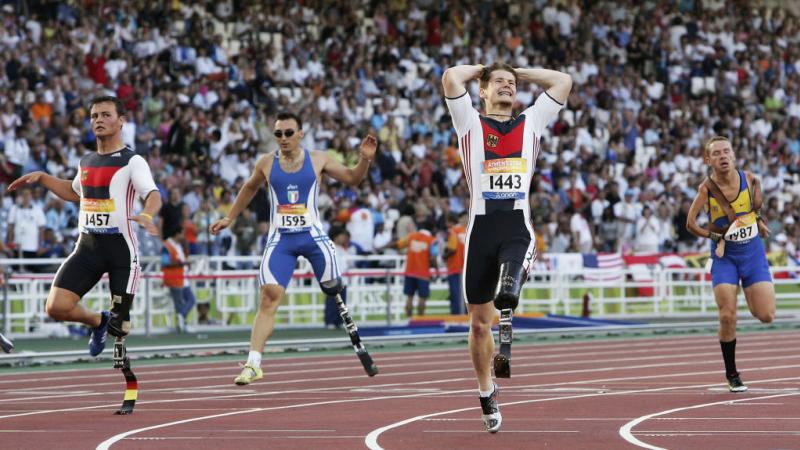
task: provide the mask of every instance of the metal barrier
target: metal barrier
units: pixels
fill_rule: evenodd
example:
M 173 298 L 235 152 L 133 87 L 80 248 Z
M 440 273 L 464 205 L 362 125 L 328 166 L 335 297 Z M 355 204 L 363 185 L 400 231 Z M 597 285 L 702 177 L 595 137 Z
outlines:
M 555 271 L 536 270 L 532 272 L 524 288 L 518 312 L 539 312 L 556 314 L 581 315 L 586 297 L 591 296 L 588 306 L 593 317 L 615 319 L 705 317 L 716 318 L 716 306 L 706 271 L 700 268 L 654 269 L 644 274 L 639 270 L 590 270 L 578 267 Z M 199 302 L 210 302 L 213 316 L 219 323 L 208 328 L 217 329 L 249 328 L 259 303 L 257 269 L 260 257 L 195 257 L 188 279 Z M 343 276 L 348 287 L 347 302 L 352 315 L 362 325 L 405 324 L 403 285 L 403 257 L 399 255 L 352 258 L 353 268 Z M 46 317 L 45 304 L 54 274 L 14 271 L 10 267 L 54 266 L 59 260 L 0 260 L 0 264 L 4 269 L 0 291 L 3 331 L 13 336 L 62 334 L 70 332 L 65 325 L 52 322 Z M 134 333 L 162 333 L 174 329 L 175 319 L 171 297 L 163 284 L 157 259 L 144 258 L 142 280 L 131 312 Z M 321 326 L 324 321 L 325 297 L 318 288 L 309 264 L 301 260 L 287 290 L 287 295 L 277 315 L 277 325 L 283 327 Z M 779 314 L 800 312 L 800 287 L 796 278 L 775 278 Z M 448 286 L 443 278 L 432 281 L 427 314 L 449 314 Z M 98 310 L 108 306 L 108 286 L 106 277 L 83 298 L 83 304 L 89 309 Z M 798 269 L 792 267 L 773 267 L 773 273 L 794 274 Z M 747 314 L 746 302 L 740 291 L 739 306 L 742 313 Z M 190 314 L 190 325 L 196 325 L 196 313 Z

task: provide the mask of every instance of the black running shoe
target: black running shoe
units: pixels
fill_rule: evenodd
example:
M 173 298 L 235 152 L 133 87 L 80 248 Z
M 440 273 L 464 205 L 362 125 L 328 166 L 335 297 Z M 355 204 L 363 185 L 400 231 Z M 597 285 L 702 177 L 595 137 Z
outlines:
M 492 393 L 489 397 L 479 397 L 481 405 L 483 422 L 486 430 L 491 433 L 496 433 L 500 429 L 502 422 L 502 418 L 497 401 L 499 389 L 495 383 Z
M 748 388 L 742 381 L 740 377 L 740 373 L 738 372 L 732 375 L 728 375 L 727 378 L 730 393 L 731 392 L 744 392 L 748 390 Z

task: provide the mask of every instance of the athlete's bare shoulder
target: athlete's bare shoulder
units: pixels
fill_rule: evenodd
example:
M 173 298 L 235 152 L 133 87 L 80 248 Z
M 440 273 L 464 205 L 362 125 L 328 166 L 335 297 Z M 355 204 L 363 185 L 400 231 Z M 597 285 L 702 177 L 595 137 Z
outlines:
M 277 151 L 263 154 L 257 159 L 255 166 L 254 171 L 261 172 L 266 180 L 269 180 L 270 175 L 274 160 L 277 154 Z
M 316 173 L 318 177 L 324 169 L 330 157 L 327 151 L 313 150 L 309 150 L 309 154 L 311 157 L 312 164 Z

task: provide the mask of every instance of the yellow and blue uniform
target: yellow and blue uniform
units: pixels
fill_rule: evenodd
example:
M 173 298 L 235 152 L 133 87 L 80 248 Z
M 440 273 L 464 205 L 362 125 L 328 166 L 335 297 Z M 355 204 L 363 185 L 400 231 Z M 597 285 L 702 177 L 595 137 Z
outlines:
M 742 287 L 746 288 L 755 283 L 765 281 L 772 282 L 772 279 L 763 243 L 760 237 L 757 235 L 752 238 L 742 241 L 726 241 L 724 257 L 719 258 L 715 252 L 717 244 L 712 241 L 711 254 L 712 261 L 711 274 L 713 287 L 719 284 L 729 284 L 738 285 L 741 279 Z M 739 171 L 740 185 L 738 196 L 730 204 L 736 216 L 742 216 L 753 211 L 752 200 L 746 176 L 743 171 Z M 709 217 L 711 222 L 723 229 L 727 228 L 729 220 L 724 211 L 713 196 L 709 195 Z

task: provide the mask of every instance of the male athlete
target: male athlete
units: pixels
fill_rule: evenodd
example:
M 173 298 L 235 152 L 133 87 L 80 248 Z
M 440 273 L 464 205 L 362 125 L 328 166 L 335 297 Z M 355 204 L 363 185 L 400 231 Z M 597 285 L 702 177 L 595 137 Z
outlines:
M 241 188 L 228 215 L 211 225 L 210 232 L 215 235 L 229 226 L 251 201 L 260 187 L 266 183 L 269 187 L 271 213 L 269 237 L 260 268 L 260 304 L 254 320 L 247 363 L 235 381 L 236 385 L 245 385 L 262 378 L 261 361 L 263 349 L 273 330 L 276 312 L 295 267 L 297 257 L 302 256 L 309 260 L 323 292 L 330 296 L 337 296 L 344 288 L 336 261 L 334 245 L 322 228 L 317 208 L 318 183 L 323 173 L 347 185 L 355 186 L 364 179 L 377 148 L 377 140 L 369 134 L 361 141 L 359 162 L 352 168 L 346 167 L 324 152 L 305 150 L 299 145 L 304 135 L 301 118 L 293 113 L 279 113 L 273 130 L 280 150 L 260 157 L 249 180 Z
M 747 390 L 736 367 L 735 358 L 737 311 L 737 294 L 740 281 L 751 314 L 764 323 L 770 323 L 774 318 L 776 307 L 775 292 L 764 246 L 759 234 L 769 237 L 769 230 L 761 217 L 760 208 L 762 197 L 760 181 L 751 172 L 735 169 L 735 155 L 729 140 L 721 136 L 715 136 L 706 143 L 704 155 L 705 163 L 711 167 L 711 175 L 700 186 L 688 213 L 687 229 L 696 236 L 711 239 L 711 273 L 713 289 L 719 313 L 719 338 L 730 392 L 742 392 Z M 708 212 L 711 223 L 708 230 L 698 226 L 696 219 L 702 208 Z
M 126 114 L 122 103 L 117 97 L 101 96 L 93 99 L 89 105 L 91 126 L 96 138 L 97 152 L 88 154 L 81 159 L 76 177 L 72 180 L 60 179 L 39 171 L 27 174 L 14 181 L 7 189 L 13 191 L 22 186 L 39 183 L 66 201 L 79 202 L 79 238 L 73 251 L 62 264 L 57 272 L 46 302 L 46 313 L 55 320 L 81 322 L 93 328 L 89 343 L 90 355 L 97 356 L 105 349 L 106 332 L 121 338 L 128 334 L 130 327 L 129 313 L 140 276 L 138 243 L 132 222 L 136 222 L 152 235 L 157 235 L 157 229 L 151 219 L 159 212 L 162 202 L 148 165 L 145 159 L 123 144 L 121 133 Z M 79 304 L 80 299 L 102 278 L 108 272 L 111 295 L 111 310 L 99 313 L 90 311 Z M 145 201 L 142 211 L 138 215 L 133 212 L 134 202 L 137 196 Z
M 495 376 L 510 377 L 511 319 L 530 266 L 536 255 L 534 234 L 531 223 L 528 195 L 538 153 L 540 136 L 547 125 L 556 117 L 566 101 L 572 85 L 571 77 L 567 74 L 547 69 L 516 69 L 506 64 L 496 62 L 490 66 L 465 65 L 448 68 L 443 75 L 444 94 L 459 140 L 459 145 L 467 182 L 471 193 L 470 216 L 465 247 L 466 255 L 462 283 L 470 321 L 469 349 L 478 381 L 485 428 L 493 434 L 500 429 L 502 420 L 497 403 L 497 386 L 492 382 L 491 365 L 494 343 L 491 328 L 496 309 L 500 309 L 500 353 L 494 357 Z M 534 104 L 515 117 L 511 113 L 516 99 L 518 81 L 535 83 L 545 89 Z M 480 80 L 480 98 L 485 107 L 485 115 L 480 115 L 473 107 L 465 84 L 474 79 Z

